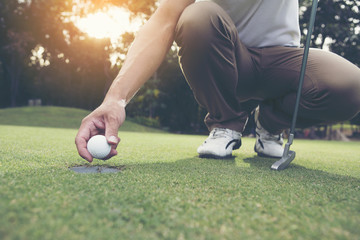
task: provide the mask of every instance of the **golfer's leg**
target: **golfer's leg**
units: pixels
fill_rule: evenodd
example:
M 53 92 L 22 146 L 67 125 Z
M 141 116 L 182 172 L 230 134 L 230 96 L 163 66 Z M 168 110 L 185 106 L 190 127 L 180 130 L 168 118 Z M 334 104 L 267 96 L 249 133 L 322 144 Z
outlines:
M 236 90 L 238 87 L 238 66 L 242 65 L 242 75 L 251 78 L 252 70 L 252 63 L 250 55 L 246 47 L 239 42 L 237 30 L 229 17 L 217 4 L 210 2 L 199 2 L 188 7 L 183 13 L 178 23 L 176 34 L 176 42 L 179 47 L 179 59 L 184 74 L 191 88 L 198 103 L 207 109 L 208 113 L 205 122 L 210 131 L 215 127 L 220 127 L 242 132 L 248 117 L 247 110 L 252 107 L 240 104 L 236 96 Z
M 360 112 L 360 69 L 353 64 L 338 55 L 325 51 L 314 49 L 310 49 L 310 51 L 305 80 L 300 103 L 297 123 L 297 127 L 307 127 L 322 123 L 330 123 L 348 120 Z M 274 133 L 290 127 L 293 114 L 296 96 L 296 88 L 299 81 L 290 80 L 290 91 L 279 98 L 270 98 L 262 103 L 260 109 L 261 123 L 265 128 Z M 298 55 L 299 61 L 285 63 L 281 68 L 288 67 L 284 74 L 293 77 L 291 71 L 296 71 L 298 76 L 300 69 L 300 61 L 303 57 Z

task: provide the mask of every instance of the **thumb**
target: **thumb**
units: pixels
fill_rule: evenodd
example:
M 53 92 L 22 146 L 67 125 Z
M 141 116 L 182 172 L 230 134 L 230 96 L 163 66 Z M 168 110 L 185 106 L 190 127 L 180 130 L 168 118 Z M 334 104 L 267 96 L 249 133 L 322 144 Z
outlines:
M 118 136 L 119 123 L 118 122 L 116 119 L 117 118 L 113 118 L 109 117 L 111 118 L 105 118 L 105 136 L 109 144 L 113 145 L 117 145 L 120 141 L 120 139 Z

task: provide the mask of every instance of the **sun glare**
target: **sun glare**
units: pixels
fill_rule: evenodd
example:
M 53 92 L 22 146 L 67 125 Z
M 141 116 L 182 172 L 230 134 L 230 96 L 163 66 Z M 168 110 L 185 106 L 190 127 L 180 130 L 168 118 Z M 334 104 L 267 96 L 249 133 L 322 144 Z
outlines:
M 83 18 L 78 19 L 75 23 L 78 28 L 82 31 L 86 33 L 91 37 L 98 38 L 110 38 L 111 40 L 115 40 L 119 38 L 123 33 L 128 32 L 134 32 L 138 30 L 141 25 L 140 19 L 134 19 L 130 22 L 130 13 L 126 10 L 122 8 L 113 7 L 104 12 L 100 11 L 92 14 L 90 14 Z

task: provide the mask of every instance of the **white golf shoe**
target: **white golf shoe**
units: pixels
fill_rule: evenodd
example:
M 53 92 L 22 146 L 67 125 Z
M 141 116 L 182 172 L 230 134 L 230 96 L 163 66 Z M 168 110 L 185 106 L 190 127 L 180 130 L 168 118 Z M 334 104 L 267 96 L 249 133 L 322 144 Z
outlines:
M 258 156 L 262 157 L 281 158 L 283 154 L 284 148 L 282 147 L 283 145 L 283 139 L 282 134 L 274 135 L 270 133 L 265 129 L 262 127 L 258 119 L 259 112 L 259 108 L 258 107 L 255 111 L 255 116 L 254 114 L 255 119 L 256 127 L 255 133 L 256 131 L 256 141 L 254 149 Z
M 210 133 L 208 138 L 204 142 L 201 146 L 199 146 L 197 150 L 199 157 L 204 158 L 228 158 L 232 156 L 232 151 L 240 148 L 241 144 L 241 133 L 233 130 L 222 128 L 214 128 Z

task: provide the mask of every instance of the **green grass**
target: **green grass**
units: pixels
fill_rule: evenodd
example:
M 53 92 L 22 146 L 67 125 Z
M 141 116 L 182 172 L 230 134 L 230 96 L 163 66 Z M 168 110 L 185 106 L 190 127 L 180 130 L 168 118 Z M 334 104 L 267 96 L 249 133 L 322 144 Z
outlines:
M 73 128 L 77 129 L 80 125 L 82 119 L 90 113 L 90 111 L 73 108 L 60 107 L 48 106 L 42 107 L 24 107 L 12 108 L 0 109 L 0 124 L 5 125 L 30 126 L 48 127 L 59 128 Z M 162 132 L 160 130 L 143 126 L 127 120 L 121 128 L 121 130 L 125 131 L 144 132 Z
M 287 170 L 279 172 L 269 170 L 274 160 L 256 157 L 252 150 L 254 139 L 244 137 L 242 149 L 235 151 L 234 159 L 226 160 L 200 159 L 196 157 L 196 147 L 204 141 L 204 136 L 175 135 L 171 134 L 120 131 L 119 155 L 106 162 L 96 160 L 92 165 L 102 165 L 124 167 L 120 173 L 110 174 L 80 174 L 70 171 L 69 167 L 86 163 L 77 154 L 74 142 L 77 129 L 31 127 L 0 125 L 0 240 L 13 239 L 360 239 L 360 151 L 359 142 L 311 141 L 296 140 L 291 148 L 297 152 L 297 157 Z

